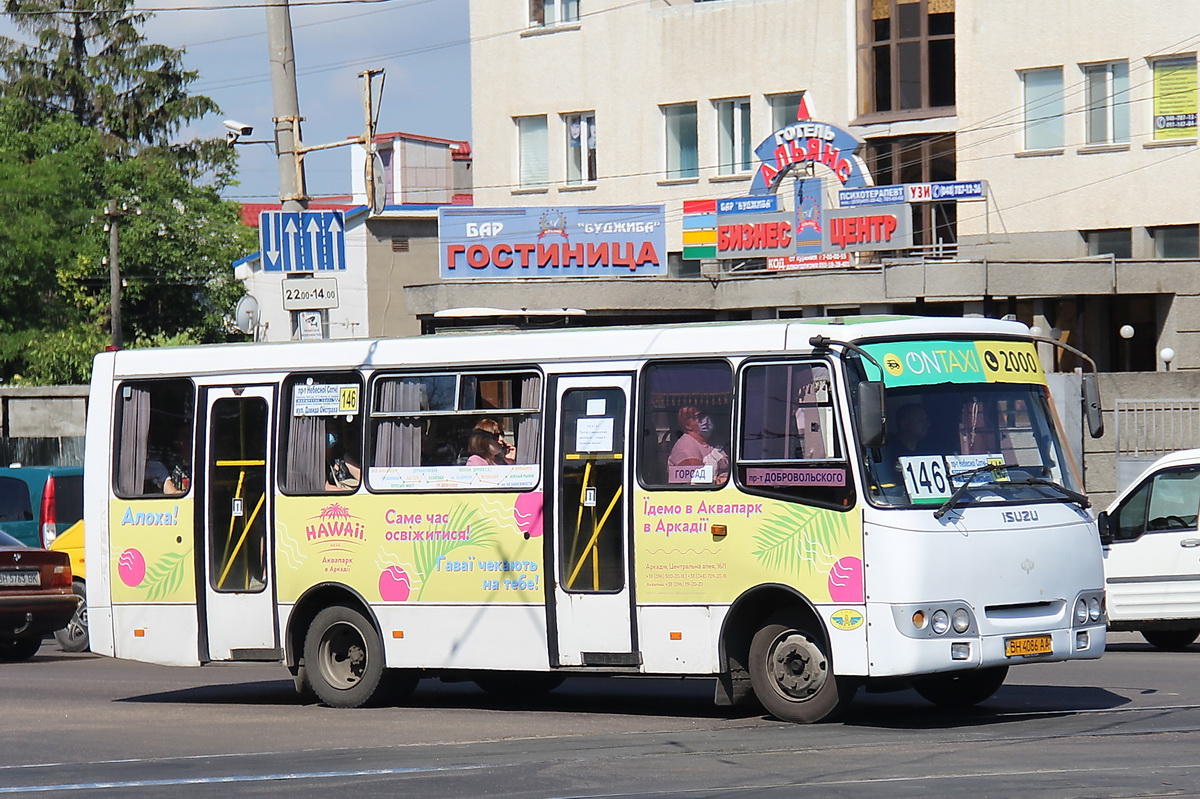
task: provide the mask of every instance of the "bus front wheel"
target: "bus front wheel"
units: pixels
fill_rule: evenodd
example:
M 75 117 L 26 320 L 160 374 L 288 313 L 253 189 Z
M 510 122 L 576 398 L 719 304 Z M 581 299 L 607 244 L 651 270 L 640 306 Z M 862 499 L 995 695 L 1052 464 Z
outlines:
M 321 701 L 332 707 L 345 708 L 359 707 L 369 703 L 377 696 L 385 675 L 383 647 L 379 636 L 373 625 L 361 613 L 344 606 L 332 606 L 318 613 L 307 632 L 304 645 L 305 669 L 308 683 Z
M 913 686 L 917 693 L 930 702 L 943 708 L 956 709 L 966 708 L 987 700 L 997 692 L 1005 680 L 1008 670 L 1007 665 L 954 674 L 944 674 L 921 678 L 913 682 Z
M 852 691 L 848 684 L 840 684 L 833 672 L 827 646 L 821 636 L 794 624 L 789 615 L 776 615 L 767 620 L 752 638 L 749 659 L 751 682 L 755 694 L 766 710 L 781 720 L 800 723 L 815 723 L 832 717 L 843 708 Z

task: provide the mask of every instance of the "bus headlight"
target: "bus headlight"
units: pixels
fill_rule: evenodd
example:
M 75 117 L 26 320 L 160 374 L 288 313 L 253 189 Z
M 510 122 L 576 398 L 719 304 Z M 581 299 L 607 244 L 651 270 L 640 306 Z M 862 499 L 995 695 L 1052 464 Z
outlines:
M 932 614 L 930 622 L 931 628 L 936 634 L 941 635 L 945 633 L 949 627 L 949 616 L 945 610 L 939 609 Z
M 1102 611 L 1100 599 L 1094 596 L 1088 600 L 1089 620 L 1094 623 L 1098 622 L 1101 617 Z
M 954 631 L 960 635 L 964 633 L 970 628 L 971 622 L 970 614 L 964 608 L 958 608 L 952 613 L 951 622 Z
M 1078 625 L 1087 624 L 1089 617 L 1088 602 L 1082 598 L 1077 600 L 1075 607 L 1075 623 Z

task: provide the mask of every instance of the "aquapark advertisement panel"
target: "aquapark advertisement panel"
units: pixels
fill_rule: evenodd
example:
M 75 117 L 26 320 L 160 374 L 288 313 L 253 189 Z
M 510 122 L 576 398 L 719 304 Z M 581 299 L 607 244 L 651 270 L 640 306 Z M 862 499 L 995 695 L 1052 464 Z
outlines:
M 664 205 L 637 206 L 496 208 L 448 207 L 439 209 L 439 258 L 441 279 L 512 278 L 549 277 L 559 278 L 588 277 L 666 276 L 667 272 Z

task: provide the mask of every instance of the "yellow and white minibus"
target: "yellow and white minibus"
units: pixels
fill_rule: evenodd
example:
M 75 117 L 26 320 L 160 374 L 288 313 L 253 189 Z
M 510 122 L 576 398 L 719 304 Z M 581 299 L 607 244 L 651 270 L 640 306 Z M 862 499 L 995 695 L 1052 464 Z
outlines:
M 426 677 L 473 680 L 486 690 L 508 693 L 548 690 L 570 675 L 678 675 L 715 677 L 718 703 L 757 699 L 778 718 L 810 723 L 834 716 L 862 686 L 911 685 L 936 704 L 967 706 L 992 696 L 1013 664 L 1100 657 L 1105 643 L 1101 548 L 1029 329 L 1020 323 L 982 319 L 856 318 L 435 335 L 420 338 L 225 345 L 109 352 L 97 355 L 90 395 L 85 473 L 90 643 L 96 653 L 151 663 L 193 665 L 229 661 L 278 661 L 327 705 L 345 707 L 396 700 Z

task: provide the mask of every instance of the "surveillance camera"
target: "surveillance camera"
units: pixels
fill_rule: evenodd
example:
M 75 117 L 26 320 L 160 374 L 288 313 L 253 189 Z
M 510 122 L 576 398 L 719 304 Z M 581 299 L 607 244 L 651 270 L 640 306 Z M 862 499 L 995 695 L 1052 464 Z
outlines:
M 253 131 L 253 126 L 233 120 L 224 120 L 223 124 L 228 130 L 237 135 L 242 136 L 247 136 L 251 135 Z

